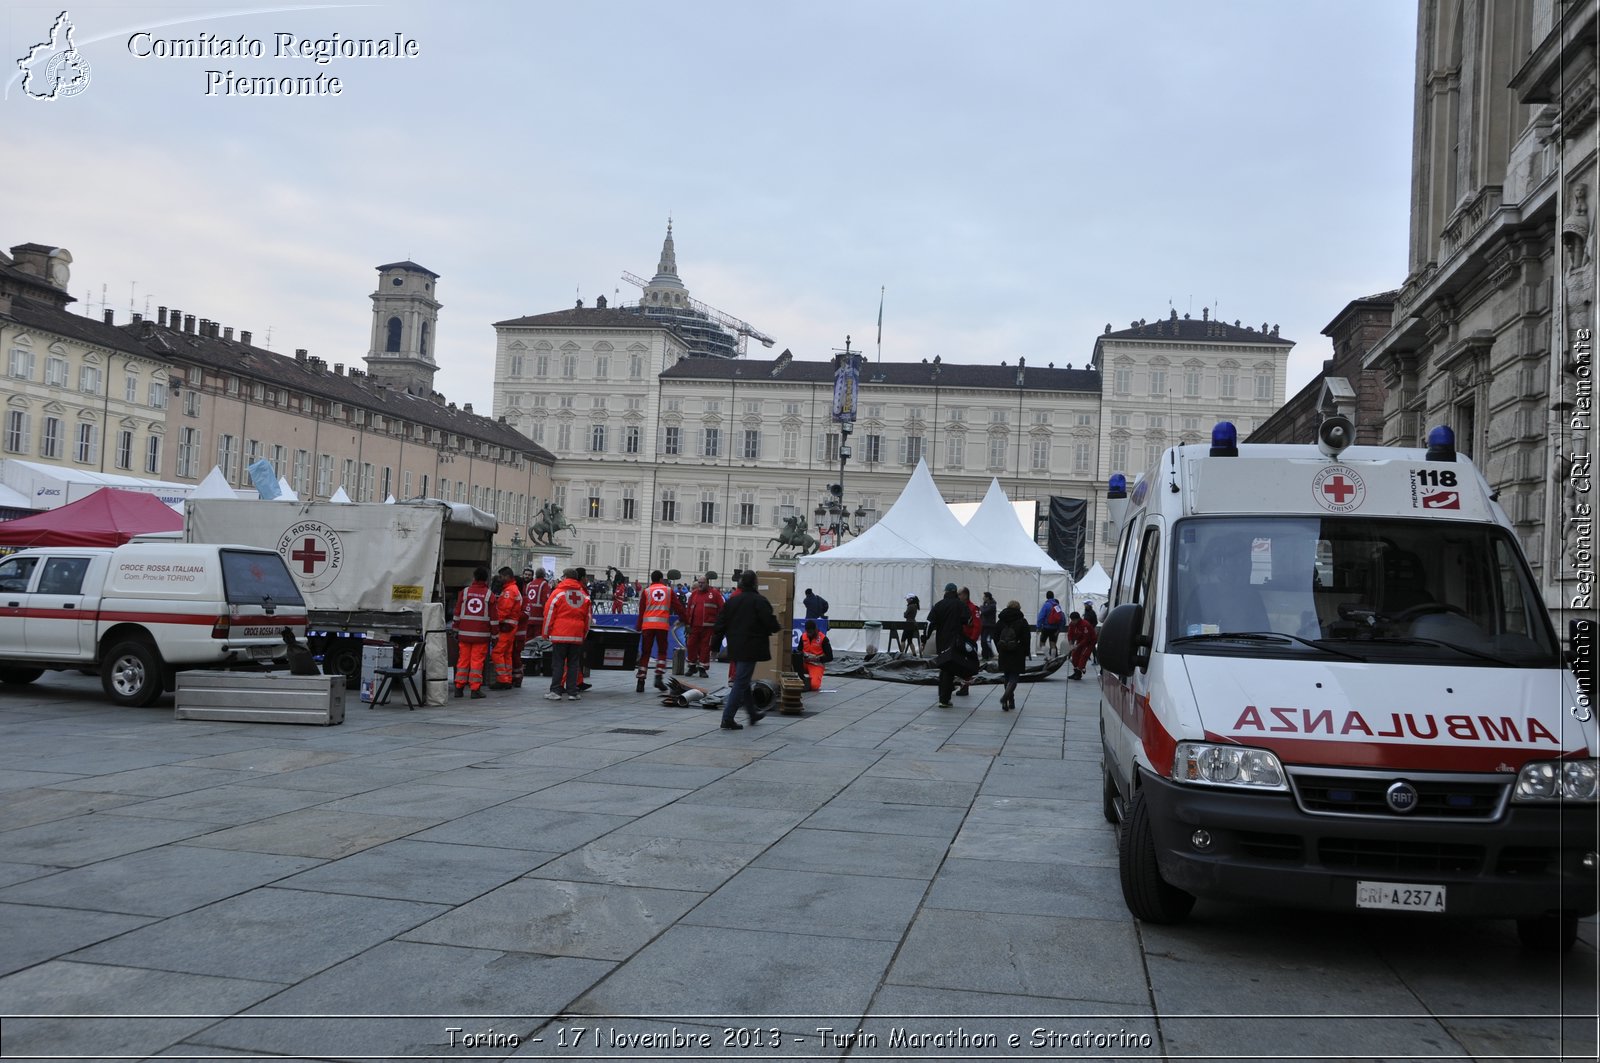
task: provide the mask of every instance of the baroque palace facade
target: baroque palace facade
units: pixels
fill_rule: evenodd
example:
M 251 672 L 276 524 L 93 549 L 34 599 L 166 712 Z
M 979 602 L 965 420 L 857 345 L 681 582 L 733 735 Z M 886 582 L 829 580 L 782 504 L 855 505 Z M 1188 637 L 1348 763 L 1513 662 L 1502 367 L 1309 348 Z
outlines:
M 194 485 L 217 467 L 234 487 L 251 487 L 250 463 L 265 458 L 302 499 L 326 499 L 341 488 L 355 502 L 430 496 L 470 504 L 501 517 L 504 563 L 516 560 L 510 537 L 549 495 L 554 456 L 505 424 L 449 402 L 430 388 L 436 364 L 431 345 L 438 312 L 434 273 L 409 261 L 380 266 L 366 371 L 299 352 L 290 357 L 255 346 L 252 335 L 163 306 L 155 320 L 135 318 L 122 325 L 80 316 L 69 309 L 70 252 L 40 244 L 25 244 L 0 257 L 0 350 L 4 351 L 0 456 L 59 467 L 65 473 L 91 472 Z
M 1361 309 L 1370 320 L 1342 331 L 1350 341 L 1332 363 L 1290 406 L 1333 410 L 1336 390 L 1381 410 L 1379 443 L 1420 448 L 1435 425 L 1452 427 L 1459 450 L 1480 467 L 1514 526 L 1557 624 L 1595 616 L 1593 336 L 1597 282 L 1595 212 L 1600 194 L 1597 52 L 1600 47 L 1600 0 L 1419 0 L 1408 272 L 1398 290 L 1373 297 Z M 1290 419 L 1282 418 L 1268 429 L 1290 429 Z
M 861 362 L 858 414 L 841 480 L 841 435 L 830 418 L 836 360 L 697 356 L 698 343 L 647 307 L 686 300 L 669 229 L 659 268 L 636 307 L 586 306 L 498 321 L 493 413 L 556 455 L 552 495 L 577 528 L 577 561 L 596 572 L 612 565 L 633 576 L 655 569 L 721 573 L 766 565 L 784 522 L 797 517 L 817 536 L 828 517 L 815 512 L 838 483 L 852 524 L 863 531 L 893 504 L 918 460 L 925 459 L 947 501 L 979 501 L 994 477 L 1014 501 L 1037 500 L 1042 517 L 1052 496 L 1080 497 L 1090 504 L 1084 565 L 1112 563 L 1102 495 L 1111 471 L 1142 472 L 1167 444 L 1206 441 L 1216 420 L 1233 419 L 1246 434 L 1282 404 L 1290 343 L 1271 329 L 1176 317 L 1137 323 L 1097 337 L 1085 368 L 1012 364 Z

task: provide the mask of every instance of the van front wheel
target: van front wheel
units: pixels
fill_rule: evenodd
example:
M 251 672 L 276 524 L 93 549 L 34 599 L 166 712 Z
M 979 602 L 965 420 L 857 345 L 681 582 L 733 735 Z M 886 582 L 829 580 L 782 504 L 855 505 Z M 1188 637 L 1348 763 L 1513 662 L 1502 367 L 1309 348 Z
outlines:
M 1133 795 L 1120 828 L 1118 838 L 1120 882 L 1126 906 L 1133 915 L 1142 921 L 1160 924 L 1180 922 L 1189 914 L 1196 900 L 1193 896 L 1169 884 L 1161 877 L 1144 792 L 1138 789 Z
M 164 669 L 160 656 L 151 644 L 139 640 L 128 640 L 113 647 L 102 663 L 101 671 L 103 691 L 114 704 L 132 707 L 143 707 L 151 704 L 162 694 Z

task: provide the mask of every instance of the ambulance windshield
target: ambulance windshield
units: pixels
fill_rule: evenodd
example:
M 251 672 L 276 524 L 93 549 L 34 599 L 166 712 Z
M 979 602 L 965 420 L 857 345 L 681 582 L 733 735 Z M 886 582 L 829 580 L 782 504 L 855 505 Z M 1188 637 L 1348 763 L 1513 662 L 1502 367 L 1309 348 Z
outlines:
M 1412 663 L 1484 664 L 1547 667 L 1559 663 L 1556 640 L 1521 556 L 1506 531 L 1492 524 L 1331 516 L 1327 517 L 1195 517 L 1175 524 L 1168 637 L 1173 653 L 1299 656 L 1322 651 L 1342 657 Z

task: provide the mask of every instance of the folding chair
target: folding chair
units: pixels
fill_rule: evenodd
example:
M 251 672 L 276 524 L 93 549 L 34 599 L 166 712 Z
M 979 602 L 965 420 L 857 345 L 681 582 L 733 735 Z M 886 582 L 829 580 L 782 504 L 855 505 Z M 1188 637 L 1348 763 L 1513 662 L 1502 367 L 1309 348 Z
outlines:
M 387 704 L 393 688 L 398 684 L 409 710 L 414 710 L 422 701 L 416 678 L 424 657 L 424 644 L 419 642 L 402 649 L 403 666 L 397 667 L 381 667 L 373 670 L 379 681 L 369 708 L 381 704 Z

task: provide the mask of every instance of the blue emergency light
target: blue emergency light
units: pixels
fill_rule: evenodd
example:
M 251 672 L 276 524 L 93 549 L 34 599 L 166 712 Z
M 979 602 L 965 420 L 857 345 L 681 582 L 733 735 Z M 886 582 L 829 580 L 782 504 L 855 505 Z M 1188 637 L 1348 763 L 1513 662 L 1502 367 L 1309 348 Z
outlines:
M 1454 432 L 1450 427 L 1441 425 L 1431 429 L 1427 438 L 1427 450 L 1424 458 L 1429 461 L 1454 462 L 1457 457 Z
M 1109 477 L 1107 499 L 1122 499 L 1127 497 L 1126 478 L 1122 473 L 1116 473 Z
M 1236 426 L 1231 421 L 1224 421 L 1219 423 L 1213 428 L 1211 443 L 1210 456 L 1217 457 L 1238 457 L 1237 434 Z

